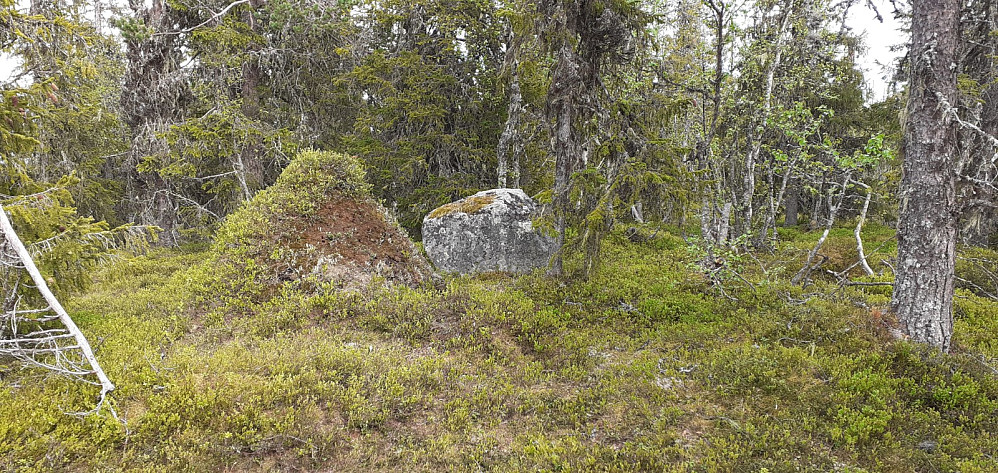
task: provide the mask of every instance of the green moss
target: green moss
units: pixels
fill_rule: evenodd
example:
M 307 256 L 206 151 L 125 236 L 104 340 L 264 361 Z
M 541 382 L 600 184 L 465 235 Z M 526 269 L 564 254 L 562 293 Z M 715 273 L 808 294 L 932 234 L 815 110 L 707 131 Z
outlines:
M 491 195 L 485 195 L 481 196 L 473 196 L 454 202 L 442 206 L 436 209 L 429 214 L 429 218 L 438 218 L 455 213 L 460 213 L 473 214 L 495 201 L 495 196 Z
M 300 291 L 320 283 L 297 280 L 309 277 L 320 256 L 338 257 L 338 254 L 321 253 L 317 246 L 325 244 L 323 251 L 329 252 L 337 234 L 330 226 L 340 224 L 336 217 L 329 216 L 331 202 L 344 205 L 353 205 L 358 210 L 376 214 L 378 221 L 374 222 L 365 215 L 364 224 L 389 231 L 398 225 L 384 215 L 380 205 L 370 196 L 370 186 L 364 180 L 364 169 L 355 157 L 327 151 L 305 150 L 296 155 L 274 185 L 262 191 L 224 221 L 211 248 L 205 255 L 203 264 L 194 269 L 198 283 L 193 286 L 196 304 L 206 309 L 205 325 L 212 330 L 219 330 L 219 336 L 226 336 L 233 313 L 245 316 L 255 310 L 271 310 L 255 306 L 269 300 L 282 291 L 286 282 L 294 281 Z M 264 334 L 275 327 L 290 326 L 279 320 L 286 318 L 282 311 L 274 309 L 276 316 L 271 323 L 255 324 L 254 330 Z M 405 250 L 407 241 L 404 233 L 399 233 L 394 245 Z M 357 228 L 344 222 L 339 236 L 352 234 Z M 317 228 L 316 232 L 308 233 L 308 229 Z M 224 307 L 225 314 L 216 310 Z M 400 267 L 406 262 L 396 262 Z
M 358 198 L 369 198 L 370 186 L 365 182 L 363 167 L 355 157 L 327 151 L 305 150 L 297 155 L 282 173 L 274 185 L 260 192 L 246 205 L 228 217 L 216 235 L 215 252 L 223 252 L 235 245 L 246 245 L 253 246 L 270 243 L 265 239 L 282 231 L 281 224 L 290 219 L 306 219 L 315 213 L 319 206 L 335 192 Z
M 680 237 L 661 234 L 638 245 L 615 233 L 604 245 L 605 262 L 588 280 L 554 280 L 541 275 L 452 278 L 443 290 L 391 288 L 359 294 L 307 279 L 282 285 L 276 293 L 257 298 L 252 278 L 235 272 L 224 286 L 213 268 L 198 263 L 214 253 L 158 254 L 122 262 L 101 272 L 89 293 L 69 302 L 83 330 L 97 341 L 99 357 L 118 387 L 112 399 L 127 428 L 106 416 L 72 417 L 62 413 L 92 407 L 94 387 L 7 369 L 0 392 L 0 471 L 163 470 L 546 471 L 969 471 L 996 471 L 998 380 L 986 363 L 995 363 L 995 302 L 961 289 L 958 300 L 956 354 L 945 355 L 885 336 L 881 322 L 862 306 L 884 297 L 866 288 L 842 288 L 819 280 L 805 290 L 788 286 L 778 270 L 767 276 L 755 262 L 739 269 L 756 290 L 731 284 L 724 298 L 697 273 Z M 768 267 L 803 264 L 798 249 L 782 249 L 758 262 Z M 842 231 L 833 243 L 845 247 L 852 235 Z

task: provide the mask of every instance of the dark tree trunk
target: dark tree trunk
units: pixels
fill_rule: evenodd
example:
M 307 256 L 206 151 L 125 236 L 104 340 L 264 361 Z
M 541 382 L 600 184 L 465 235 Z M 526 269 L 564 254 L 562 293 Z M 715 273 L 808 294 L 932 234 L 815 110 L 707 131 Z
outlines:
M 798 225 L 799 203 L 799 190 L 796 181 L 792 181 L 788 186 L 787 195 L 785 201 L 785 221 L 784 225 L 788 227 Z
M 592 166 L 588 161 L 600 140 L 593 138 L 609 128 L 611 112 L 624 137 L 629 135 L 628 119 L 607 105 L 608 90 L 601 78 L 601 73 L 614 65 L 622 65 L 631 60 L 630 47 L 641 39 L 634 33 L 644 29 L 650 19 L 641 10 L 626 2 L 604 3 L 585 0 L 541 0 L 537 5 L 540 13 L 546 17 L 544 39 L 546 48 L 555 58 L 546 100 L 546 113 L 555 161 L 555 179 L 552 199 L 559 247 L 551 266 L 551 274 L 562 275 L 562 261 L 568 225 L 581 220 L 578 240 L 586 255 L 585 273 L 589 273 L 598 256 L 599 243 L 613 217 L 612 200 L 606 197 L 612 186 L 608 185 L 595 192 L 590 189 L 577 202 L 570 202 L 569 192 L 573 173 L 584 168 L 600 171 L 608 183 L 615 181 L 621 157 L 640 148 L 639 140 L 623 139 L 623 150 L 610 152 L 604 161 Z M 603 221 L 596 225 L 589 217 L 598 217 L 593 206 L 605 205 Z M 585 218 L 577 220 L 568 218 L 574 214 Z
M 567 224 L 566 220 L 569 210 L 569 182 L 577 161 L 579 152 L 573 125 L 576 112 L 575 96 L 581 85 L 581 79 L 579 57 L 574 53 L 571 43 L 565 40 L 557 52 L 557 60 L 552 75 L 552 83 L 548 97 L 547 112 L 552 128 L 552 145 L 556 159 L 553 195 L 553 203 L 559 251 L 552 262 L 551 273 L 555 275 L 562 275 L 563 269 L 561 249 L 564 245 Z
M 162 228 L 159 243 L 170 246 L 177 242 L 178 230 L 175 195 L 168 183 L 157 174 L 138 170 L 145 156 L 154 156 L 167 151 L 165 140 L 157 136 L 179 119 L 190 97 L 179 66 L 180 47 L 178 36 L 169 34 L 129 38 L 125 40 L 127 65 L 121 96 L 122 117 L 132 133 L 132 145 L 124 161 L 123 178 L 125 185 L 126 198 L 120 206 L 127 220 L 142 224 L 154 225 Z M 155 31 L 171 31 L 175 21 L 169 6 L 160 0 L 155 0 L 149 5 L 136 0 L 130 0 L 129 4 L 136 18 Z
M 243 195 L 243 199 L 247 201 L 251 199 L 253 194 L 264 185 L 263 144 L 255 140 L 243 144 L 243 148 L 235 153 L 233 167 L 236 171 Z M 242 64 L 242 83 L 240 93 L 242 114 L 252 122 L 257 122 L 260 117 L 260 95 L 259 91 L 263 78 L 263 72 L 260 66 L 257 54 L 249 54 Z M 249 4 L 250 8 L 241 14 L 242 21 L 247 24 L 254 33 L 260 34 L 261 32 L 253 16 L 253 11 L 266 5 L 266 0 L 250 0 Z M 247 45 L 247 53 L 257 53 L 262 47 L 254 41 Z
M 243 195 L 243 199 L 247 201 L 251 199 L 253 194 L 263 185 L 264 165 L 262 161 L 262 144 L 254 138 L 250 139 L 254 141 L 245 142 L 242 148 L 235 153 L 233 167 L 236 171 Z M 242 66 L 243 82 L 240 93 L 242 101 L 241 111 L 244 116 L 252 122 L 258 121 L 260 114 L 260 101 L 258 89 L 260 85 L 262 72 L 256 60 L 247 60 Z
M 909 55 L 911 74 L 904 141 L 904 157 L 898 229 L 898 260 L 892 307 L 908 336 L 915 341 L 927 343 L 947 352 L 951 347 L 956 231 L 956 201 L 954 164 L 957 147 L 957 129 L 953 118 L 957 101 L 956 70 L 952 65 L 956 63 L 959 40 L 959 18 L 962 5 L 959 0 L 913 0 L 912 41 Z

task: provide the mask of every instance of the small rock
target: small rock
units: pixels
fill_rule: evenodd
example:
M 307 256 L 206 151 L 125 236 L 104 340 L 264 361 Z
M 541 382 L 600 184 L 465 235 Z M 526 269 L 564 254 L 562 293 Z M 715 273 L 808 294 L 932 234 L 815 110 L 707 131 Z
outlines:
M 680 389 L 685 387 L 685 383 L 680 379 L 673 377 L 656 377 L 656 383 L 661 389 L 666 390 Z
M 930 453 L 935 451 L 938 447 L 938 443 L 934 441 L 930 440 L 924 440 L 917 444 L 916 448 Z

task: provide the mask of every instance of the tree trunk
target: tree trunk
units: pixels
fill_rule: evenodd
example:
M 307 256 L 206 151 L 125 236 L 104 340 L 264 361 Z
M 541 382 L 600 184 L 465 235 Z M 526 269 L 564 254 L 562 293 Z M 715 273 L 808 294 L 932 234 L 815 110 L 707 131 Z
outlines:
M 822 181 L 817 188 L 817 190 L 814 195 L 813 206 L 809 216 L 810 217 L 808 231 L 815 231 L 822 223 L 818 220 L 820 217 L 820 209 L 822 201 L 824 189 L 826 182 L 824 176 Z
M 519 160 L 523 152 L 522 123 L 525 110 L 522 98 L 516 61 L 514 60 L 512 66 L 512 71 L 507 120 L 499 141 L 497 149 L 498 165 L 498 187 L 503 188 L 509 187 L 516 188 L 520 187 Z
M 783 202 L 791 179 L 791 175 L 795 161 L 790 161 L 787 166 L 787 169 L 780 178 L 780 186 L 775 195 L 773 195 L 776 179 L 773 168 L 774 164 L 771 158 L 768 163 L 768 176 L 770 188 L 768 193 L 769 211 L 763 230 L 756 240 L 756 246 L 761 247 L 768 244 L 768 248 L 775 248 L 778 240 L 778 234 L 776 220 L 780 203 Z M 769 243 L 765 242 L 769 237 Z M 768 233 L 771 229 L 773 234 Z
M 858 181 L 854 181 L 857 185 L 862 187 L 866 191 L 866 195 L 861 212 L 857 220 L 857 224 L 854 230 L 854 236 L 856 240 L 859 262 L 865 273 L 869 276 L 873 276 L 876 274 L 868 264 L 862 239 L 862 228 L 866 220 L 871 200 L 873 195 L 873 191 L 871 187 Z
M 912 41 L 910 51 L 911 75 L 904 140 L 904 156 L 898 229 L 898 257 L 892 309 L 897 315 L 904 330 L 913 340 L 930 344 L 944 351 L 951 347 L 956 231 L 956 202 L 954 161 L 957 133 L 954 118 L 957 97 L 955 64 L 959 35 L 959 20 L 962 4 L 957 0 L 913 0 Z
M 840 187 L 839 199 L 835 200 L 834 192 L 830 192 L 827 197 L 828 215 L 823 232 L 816 244 L 808 254 L 804 267 L 795 274 L 791 279 L 791 283 L 795 285 L 800 284 L 806 285 L 809 277 L 810 273 L 819 267 L 822 263 L 814 264 L 815 259 L 818 255 L 832 228 L 847 193 L 847 183 L 850 181 L 848 175 L 843 181 Z M 826 260 L 828 258 L 823 258 L 822 262 Z M 820 200 L 821 196 L 816 196 Z
M 745 163 L 744 192 L 742 198 L 742 209 L 744 221 L 743 233 L 751 233 L 754 208 L 753 202 L 756 188 L 755 171 L 756 165 L 762 144 L 762 133 L 765 127 L 772 108 L 772 98 L 776 71 L 781 63 L 784 42 L 786 33 L 789 29 L 792 3 L 788 2 L 784 7 L 783 16 L 772 49 L 773 58 L 766 67 L 766 86 L 763 101 L 763 108 L 759 122 L 752 131 L 751 147 L 746 156 Z
M 122 119 L 131 131 L 131 146 L 124 160 L 123 173 L 126 197 L 121 204 L 121 212 L 127 220 L 137 223 L 157 226 L 163 229 L 159 241 L 166 246 L 177 244 L 178 226 L 174 192 L 167 180 L 154 172 L 139 172 L 138 168 L 146 156 L 154 156 L 168 152 L 168 143 L 159 135 L 167 130 L 171 124 L 179 121 L 189 100 L 189 91 L 179 65 L 180 45 L 178 35 L 166 35 L 125 38 L 126 66 L 120 100 Z M 169 6 L 160 0 L 154 0 L 149 4 L 134 0 L 128 2 L 135 17 L 147 27 L 159 32 L 172 30 L 175 19 Z
M 548 98 L 547 111 L 552 128 L 552 147 L 556 158 L 553 202 L 558 250 L 554 258 L 550 272 L 554 275 L 561 275 L 563 271 L 562 256 L 567 226 L 566 218 L 569 211 L 569 182 L 578 158 L 578 146 L 573 128 L 573 123 L 576 112 L 575 94 L 581 86 L 580 64 L 570 42 L 566 41 L 559 47 L 558 56 L 552 75 L 552 83 Z
M 243 195 L 243 200 L 249 201 L 255 192 L 264 185 L 264 179 L 263 144 L 255 137 L 242 144 L 242 149 L 237 149 L 234 155 L 233 169 L 236 173 Z M 248 54 L 249 59 L 245 59 L 241 67 L 242 83 L 239 93 L 241 101 L 241 112 L 250 122 L 247 126 L 256 127 L 260 117 L 261 102 L 259 89 L 263 80 L 263 72 L 257 54 Z M 250 0 L 248 9 L 240 14 L 243 22 L 248 25 L 251 31 L 256 34 L 260 34 L 260 29 L 257 25 L 253 16 L 253 11 L 262 7 L 266 4 L 266 0 Z M 261 47 L 257 42 L 253 41 L 246 46 L 248 53 L 258 53 Z
M 796 226 L 798 225 L 799 203 L 799 190 L 796 182 L 792 182 L 788 186 L 787 194 L 785 202 L 785 219 L 784 226 L 789 227 Z

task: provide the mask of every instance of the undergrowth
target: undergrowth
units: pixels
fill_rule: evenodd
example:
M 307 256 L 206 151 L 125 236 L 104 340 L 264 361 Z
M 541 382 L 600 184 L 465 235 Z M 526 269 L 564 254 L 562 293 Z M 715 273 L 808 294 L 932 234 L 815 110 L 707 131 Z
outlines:
M 840 287 L 834 278 L 819 272 L 807 288 L 791 287 L 785 279 L 796 270 L 816 234 L 794 233 L 771 255 L 743 261 L 724 298 L 697 270 L 682 238 L 663 232 L 637 245 L 618 233 L 605 241 L 604 264 L 588 279 L 556 280 L 537 274 L 515 277 L 498 274 L 448 279 L 442 288 L 380 287 L 349 293 L 332 284 L 304 278 L 266 290 L 267 268 L 254 268 L 252 276 L 219 284 L 211 265 L 213 251 L 158 253 L 121 262 L 101 270 L 89 291 L 70 300 L 70 311 L 95 345 L 102 364 L 118 387 L 111 399 L 123 423 L 105 414 L 67 415 L 93 407 L 95 388 L 4 364 L 0 392 L 0 468 L 6 471 L 484 471 L 691 471 L 726 472 L 997 471 L 998 440 L 997 305 L 969 287 L 959 290 L 954 354 L 946 355 L 890 337 L 891 320 L 883 312 L 890 295 L 880 286 Z M 837 272 L 848 265 L 852 231 L 840 230 L 829 240 L 830 267 Z M 883 229 L 871 228 L 870 241 L 891 239 Z

